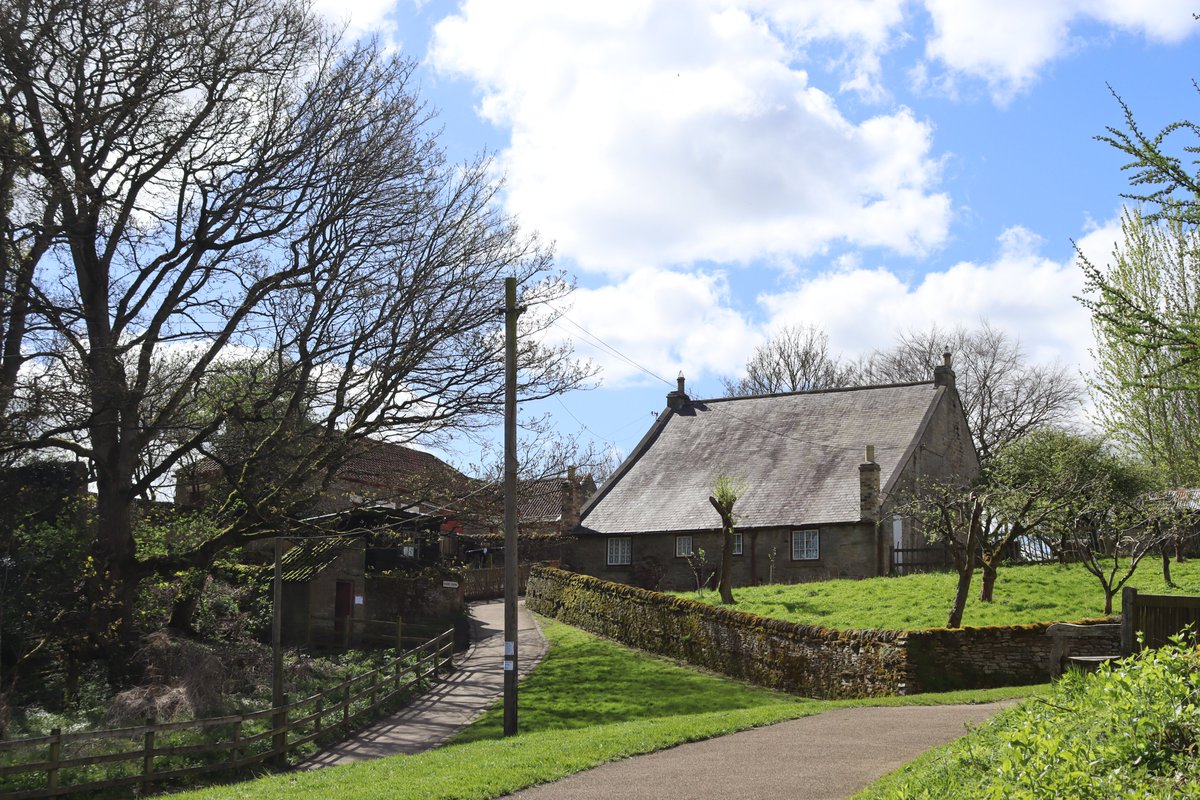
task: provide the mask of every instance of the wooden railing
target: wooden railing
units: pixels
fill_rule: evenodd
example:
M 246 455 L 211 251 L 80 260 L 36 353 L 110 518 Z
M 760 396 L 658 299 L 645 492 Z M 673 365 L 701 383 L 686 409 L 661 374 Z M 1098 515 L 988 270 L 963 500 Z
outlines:
M 320 739 L 337 740 L 367 723 L 378 709 L 423 689 L 452 668 L 454 633 L 450 629 L 379 668 L 348 679 L 321 693 L 277 707 L 245 714 L 171 723 L 156 723 L 150 718 L 143 725 L 119 729 L 64 733 L 56 727 L 49 736 L 0 742 L 0 800 L 43 798 L 136 785 L 143 796 L 160 784 L 178 785 L 182 780 L 209 775 L 228 776 L 266 762 L 283 763 L 291 751 Z

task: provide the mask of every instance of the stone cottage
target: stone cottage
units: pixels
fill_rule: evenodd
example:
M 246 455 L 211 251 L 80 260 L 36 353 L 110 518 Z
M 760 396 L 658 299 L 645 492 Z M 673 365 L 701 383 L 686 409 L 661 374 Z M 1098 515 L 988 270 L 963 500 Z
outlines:
M 708 500 L 718 476 L 728 476 L 745 489 L 735 506 L 734 585 L 880 576 L 892 571 L 893 551 L 924 545 L 918 530 L 899 511 L 902 499 L 927 480 L 966 482 L 978 475 L 979 466 L 948 355 L 929 382 L 695 401 L 686 394 L 683 376 L 655 423 L 616 472 L 582 509 L 581 521 L 563 555 L 564 565 L 579 572 L 651 588 L 695 589 L 698 581 L 711 583 L 721 556 L 720 518 Z

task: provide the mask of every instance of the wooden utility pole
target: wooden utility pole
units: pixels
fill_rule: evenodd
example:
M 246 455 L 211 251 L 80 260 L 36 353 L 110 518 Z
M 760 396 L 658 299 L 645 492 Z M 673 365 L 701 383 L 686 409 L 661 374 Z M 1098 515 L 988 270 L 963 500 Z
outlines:
M 504 722 L 503 731 L 505 737 L 517 734 L 517 710 L 518 625 L 517 610 L 518 557 L 517 532 L 517 462 L 516 449 L 517 365 L 516 360 L 517 320 L 521 310 L 516 306 L 516 278 L 505 278 L 505 406 L 504 429 L 504 526 L 505 540 L 504 563 Z

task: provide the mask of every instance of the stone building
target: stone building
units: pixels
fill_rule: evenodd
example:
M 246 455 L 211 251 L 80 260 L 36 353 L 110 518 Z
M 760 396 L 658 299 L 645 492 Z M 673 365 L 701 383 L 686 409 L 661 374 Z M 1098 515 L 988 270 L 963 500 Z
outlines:
M 699 581 L 714 585 L 721 554 L 720 518 L 708 500 L 718 476 L 728 476 L 745 489 L 735 506 L 734 585 L 887 575 L 893 568 L 893 551 L 925 545 L 911 521 L 898 512 L 904 499 L 926 480 L 966 482 L 978 475 L 979 464 L 947 355 L 930 382 L 695 401 L 686 394 L 683 377 L 667 398 L 667 407 L 615 474 L 582 509 L 581 520 L 563 554 L 564 566 L 583 573 L 651 588 L 694 589 Z

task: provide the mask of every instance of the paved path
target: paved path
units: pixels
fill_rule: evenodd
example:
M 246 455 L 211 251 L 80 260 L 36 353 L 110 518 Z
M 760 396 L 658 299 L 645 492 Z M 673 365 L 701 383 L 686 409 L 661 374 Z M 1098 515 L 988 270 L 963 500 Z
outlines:
M 966 724 L 975 725 L 1012 702 L 996 704 L 842 709 L 622 760 L 512 795 L 521 800 L 662 800 L 666 798 L 719 798 L 723 800 L 820 800 L 847 797 L 929 749 L 964 735 Z
M 487 711 L 503 695 L 503 601 L 472 604 L 469 610 L 472 623 L 472 646 L 464 656 L 456 657 L 454 672 L 411 705 L 340 743 L 302 763 L 299 769 L 312 769 L 399 754 L 417 753 L 437 746 Z M 522 600 L 518 607 L 519 674 L 521 678 L 538 663 L 546 651 L 546 640 Z

